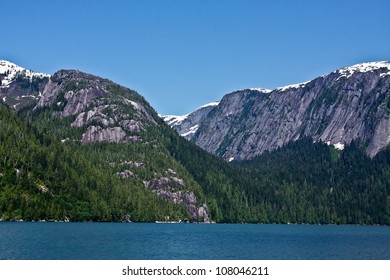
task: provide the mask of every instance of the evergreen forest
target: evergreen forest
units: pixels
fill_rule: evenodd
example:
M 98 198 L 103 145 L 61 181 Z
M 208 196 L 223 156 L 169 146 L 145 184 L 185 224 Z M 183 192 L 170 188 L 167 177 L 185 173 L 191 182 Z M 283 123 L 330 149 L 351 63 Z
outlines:
M 390 224 L 390 149 L 386 149 L 371 159 L 364 154 L 361 143 L 353 142 L 341 152 L 323 143 L 315 143 L 309 138 L 302 138 L 272 152 L 264 154 L 250 161 L 228 163 L 206 152 L 182 138 L 161 120 L 143 136 L 148 143 L 94 143 L 83 145 L 75 141 L 61 141 L 70 121 L 65 118 L 56 118 L 44 121 L 47 114 L 40 112 L 28 118 L 19 116 L 4 105 L 0 105 L 0 220 L 53 221 L 119 221 L 152 222 L 168 218 L 172 220 L 186 219 L 193 220 L 185 206 L 165 199 L 144 187 L 144 181 L 165 175 L 166 170 L 173 170 L 186 182 L 185 189 L 195 194 L 199 203 L 207 205 L 211 221 L 221 223 L 285 223 L 340 224 Z M 134 177 L 129 181 L 116 176 L 122 169 L 119 163 L 129 159 L 145 164 L 142 168 L 133 168 Z M 71 133 L 80 134 L 76 129 Z

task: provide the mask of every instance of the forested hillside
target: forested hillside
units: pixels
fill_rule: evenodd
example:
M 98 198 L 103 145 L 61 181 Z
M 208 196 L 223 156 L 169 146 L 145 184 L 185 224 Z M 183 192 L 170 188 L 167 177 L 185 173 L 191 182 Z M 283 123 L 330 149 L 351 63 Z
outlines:
M 0 144 L 0 218 L 7 220 L 44 220 L 99 221 L 118 221 L 131 219 L 133 221 L 147 221 L 164 220 L 167 215 L 172 219 L 189 218 L 188 211 L 181 205 L 176 205 L 166 201 L 144 188 L 140 179 L 128 180 L 122 179 L 115 175 L 121 167 L 111 167 L 114 160 L 124 158 L 131 154 L 136 154 L 141 157 L 136 146 L 127 144 L 109 144 L 105 143 L 90 145 L 82 145 L 70 142 L 63 143 L 45 134 L 38 133 L 34 127 L 17 117 L 8 109 L 1 105 Z M 146 173 L 145 177 L 149 176 L 149 172 L 141 170 Z
M 0 88 L 1 100 L 6 104 L 0 104 L 0 220 L 101 221 L 128 221 L 143 222 L 188 220 L 195 222 L 260 223 L 319 223 L 390 224 L 390 148 L 384 149 L 371 158 L 365 154 L 366 143 L 352 141 L 342 152 L 320 141 L 314 142 L 310 137 L 303 137 L 271 152 L 267 152 L 249 161 L 237 161 L 229 163 L 203 150 L 180 136 L 165 123 L 143 97 L 134 91 L 102 78 L 73 70 L 63 70 L 39 80 L 39 86 L 32 86 L 37 80 L 19 77 L 25 73 L 22 69 L 14 78 L 7 76 L 7 85 Z M 31 96 L 26 100 L 21 90 L 21 80 Z M 21 106 L 15 106 L 14 101 L 22 101 Z
M 232 163 L 228 164 L 209 154 L 205 154 L 190 143 L 180 139 L 175 139 L 183 143 L 172 142 L 170 148 L 173 154 L 180 162 L 190 170 L 203 188 L 205 195 L 215 197 L 219 212 L 214 214 L 222 222 L 276 223 L 315 223 L 390 224 L 390 149 L 385 150 L 372 159 L 366 156 L 363 149 L 357 143 L 353 142 L 343 151 L 339 151 L 334 148 L 323 143 L 315 143 L 309 138 L 305 138 L 291 143 L 271 153 L 267 153 L 252 160 Z

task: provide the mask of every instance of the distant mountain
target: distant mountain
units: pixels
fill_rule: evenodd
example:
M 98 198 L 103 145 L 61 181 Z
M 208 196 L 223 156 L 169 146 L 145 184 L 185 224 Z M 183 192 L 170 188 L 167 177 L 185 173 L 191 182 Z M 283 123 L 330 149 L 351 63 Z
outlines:
M 199 125 L 212 109 L 217 106 L 220 102 L 211 102 L 213 103 L 206 104 L 198 108 L 193 112 L 186 115 L 179 116 L 173 115 L 168 115 L 162 116 L 165 122 L 177 131 L 180 135 L 190 141 L 198 129 Z
M 190 139 L 200 147 L 227 160 L 241 160 L 250 159 L 267 151 L 272 151 L 292 141 L 296 141 L 304 136 L 309 136 L 314 140 L 334 145 L 340 149 L 355 140 L 360 142 L 369 156 L 373 157 L 390 143 L 390 62 L 384 61 L 358 64 L 350 67 L 345 67 L 311 81 L 295 85 L 291 85 L 271 90 L 246 89 L 233 92 L 225 96 L 215 108 L 202 118 L 201 122 L 197 124 L 197 131 Z M 172 126 L 178 131 L 182 131 L 181 124 Z
M 13 63 L 4 60 L 0 60 L 0 97 L 2 102 L 7 105 L 16 110 L 19 110 L 36 102 L 42 93 L 44 87 L 51 75 L 36 72 L 20 67 Z

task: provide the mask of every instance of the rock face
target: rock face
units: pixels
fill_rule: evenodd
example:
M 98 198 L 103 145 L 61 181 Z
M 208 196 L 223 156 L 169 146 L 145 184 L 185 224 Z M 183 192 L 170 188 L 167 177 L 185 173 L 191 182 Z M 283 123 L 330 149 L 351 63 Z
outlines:
M 188 140 L 191 140 L 194 135 L 199 127 L 199 125 L 202 121 L 209 113 L 211 110 L 219 104 L 219 102 L 212 102 L 201 107 L 197 109 L 193 112 L 189 114 L 181 116 L 170 115 L 162 116 L 165 122 L 177 131 L 180 135 L 184 137 Z
M 120 86 L 108 80 L 75 70 L 62 70 L 57 72 L 52 76 L 25 69 L 7 61 L 0 60 L 0 95 L 1 101 L 18 112 L 26 107 L 36 110 L 50 108 L 60 117 L 75 117 L 70 127 L 81 128 L 84 132 L 81 139 L 71 139 L 80 141 L 85 144 L 92 142 L 137 142 L 142 141 L 141 135 L 149 125 L 157 125 L 153 110 L 140 95 L 129 89 Z
M 372 157 L 390 143 L 390 62 L 373 62 L 360 64 L 340 69 L 329 74 L 305 83 L 278 88 L 274 90 L 250 89 L 233 92 L 225 96 L 217 106 L 207 114 L 199 124 L 197 131 L 191 140 L 204 149 L 227 160 L 242 160 L 252 158 L 266 151 L 271 151 L 303 136 L 310 136 L 316 141 L 321 141 L 341 147 L 348 144 L 354 139 L 365 145 L 367 154 Z
M 137 142 L 142 141 L 140 134 L 145 131 L 147 126 L 157 124 L 153 116 L 152 110 L 140 96 L 134 92 L 130 90 L 115 84 L 108 80 L 74 70 L 61 70 L 53 75 L 45 86 L 41 97 L 36 105 L 35 109 L 41 109 L 49 107 L 55 110 L 57 115 L 61 117 L 75 117 L 74 121 L 71 123 L 71 127 L 84 129 L 81 142 L 85 144 L 92 142 Z
M 196 195 L 191 191 L 187 191 L 181 187 L 185 187 L 185 183 L 182 179 L 175 177 L 171 176 L 170 178 L 166 177 L 156 178 L 150 181 L 144 181 L 144 186 L 148 189 L 164 199 L 172 202 L 176 204 L 183 204 L 186 208 L 194 221 L 210 222 L 209 217 L 207 210 L 207 207 L 204 203 L 201 207 L 197 207 L 197 200 Z M 167 174 L 171 173 L 170 171 L 166 171 Z

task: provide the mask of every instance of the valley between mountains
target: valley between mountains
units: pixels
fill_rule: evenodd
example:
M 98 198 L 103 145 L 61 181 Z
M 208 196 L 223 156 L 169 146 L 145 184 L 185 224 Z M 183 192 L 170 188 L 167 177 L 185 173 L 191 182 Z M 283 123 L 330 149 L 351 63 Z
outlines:
M 210 103 L 185 116 L 160 116 L 140 94 L 109 80 L 75 70 L 61 70 L 51 75 L 31 71 L 4 60 L 0 60 L 0 220 L 51 221 L 78 221 L 169 222 L 187 220 L 193 222 L 253 223 L 390 224 L 390 62 L 365 63 L 343 68 L 308 82 L 270 90 L 260 89 L 244 89 L 227 94 L 221 101 Z

